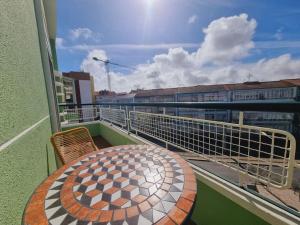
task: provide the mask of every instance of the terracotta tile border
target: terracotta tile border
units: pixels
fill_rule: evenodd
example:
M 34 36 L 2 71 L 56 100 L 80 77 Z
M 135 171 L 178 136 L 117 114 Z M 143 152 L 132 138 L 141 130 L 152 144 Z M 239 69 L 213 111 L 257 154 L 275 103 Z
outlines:
M 177 224 L 182 224 L 186 217 L 187 217 L 187 213 L 180 209 L 175 206 L 171 210 L 168 214 L 169 217 Z
M 176 205 L 179 208 L 183 210 L 187 213 L 189 213 L 193 205 L 193 202 L 189 200 L 182 197 L 180 197 L 177 202 Z
M 176 225 L 171 219 L 171 218 L 167 216 L 163 218 L 156 223 L 156 225 Z

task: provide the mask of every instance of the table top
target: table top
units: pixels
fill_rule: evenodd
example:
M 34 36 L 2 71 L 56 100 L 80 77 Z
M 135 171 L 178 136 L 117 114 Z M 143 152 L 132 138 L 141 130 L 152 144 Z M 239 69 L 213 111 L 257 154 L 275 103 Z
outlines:
M 84 156 L 64 166 L 52 174 L 36 189 L 28 203 L 24 213 L 23 223 L 27 225 L 42 224 L 62 225 L 69 224 L 129 224 L 182 224 L 192 209 L 196 194 L 196 182 L 194 173 L 188 163 L 175 153 L 153 145 L 127 145 L 102 149 Z

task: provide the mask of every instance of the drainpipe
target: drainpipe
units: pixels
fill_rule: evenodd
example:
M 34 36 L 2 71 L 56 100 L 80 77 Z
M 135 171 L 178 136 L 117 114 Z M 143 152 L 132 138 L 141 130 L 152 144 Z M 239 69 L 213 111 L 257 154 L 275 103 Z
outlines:
M 55 92 L 54 73 L 53 69 L 50 64 L 50 59 L 46 42 L 46 38 L 48 38 L 48 35 L 46 33 L 43 19 L 44 17 L 43 13 L 44 9 L 41 0 L 34 0 L 35 15 L 38 31 L 39 42 L 40 48 L 41 58 L 43 69 L 46 89 L 48 101 L 49 111 L 51 124 L 51 128 L 53 133 L 58 131 L 60 130 L 60 126 L 58 121 L 58 115 L 57 100 Z

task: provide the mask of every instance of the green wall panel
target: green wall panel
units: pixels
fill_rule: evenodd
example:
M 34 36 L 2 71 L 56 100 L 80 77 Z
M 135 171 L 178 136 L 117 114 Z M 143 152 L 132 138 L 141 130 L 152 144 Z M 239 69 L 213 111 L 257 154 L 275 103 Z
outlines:
M 0 16 L 0 101 L 0 125 L 1 129 L 0 134 L 0 144 L 5 142 L 15 136 L 15 134 L 21 132 L 47 115 L 49 111 L 48 107 L 43 70 L 41 62 L 40 50 L 35 17 L 33 0 L 10 0 L 8 1 L 0 0 L 0 7 L 1 11 Z
M 0 5 L 0 101 L 0 145 L 15 137 L 23 131 L 49 115 L 48 103 L 45 84 L 44 73 L 41 58 L 39 41 L 33 0 L 11 0 L 7 1 L 1 0 Z M 21 224 L 21 219 L 24 208 L 29 197 L 40 182 L 47 177 L 48 173 L 56 169 L 55 157 L 49 141 L 51 134 L 51 130 L 50 119 L 48 118 L 28 133 L 0 152 L 0 224 L 3 225 Z
M 114 146 L 121 145 L 137 144 L 141 143 L 141 142 L 126 134 L 122 132 L 118 131 L 112 127 L 102 123 L 100 123 L 100 135 L 105 139 L 112 145 Z
M 195 207 L 190 220 L 187 224 L 208 225 L 270 225 L 266 222 L 240 206 L 208 186 L 198 180 L 197 181 L 197 198 Z
M 97 136 L 99 136 L 101 134 L 100 129 L 100 125 L 98 123 L 94 123 L 92 124 L 83 124 L 85 125 L 80 124 L 80 126 L 76 125 L 77 126 L 72 126 L 64 128 L 62 128 L 63 131 L 79 127 L 86 127 L 89 131 L 92 137 Z
M 124 133 L 116 130 L 116 129 L 108 125 L 104 124 L 100 122 L 101 123 L 84 124 L 83 126 L 82 124 L 66 128 L 63 128 L 63 130 L 67 130 L 81 126 L 88 128 L 91 135 L 92 136 L 101 136 L 113 146 L 131 144 L 136 144 L 141 143 L 140 141 L 132 137 L 131 137 Z
M 48 175 L 48 167 L 51 174 L 56 168 L 55 158 L 52 147 L 50 143 L 51 130 L 49 124 L 49 119 L 41 124 L 29 133 L 28 133 L 0 153 L 0 169 L 1 173 L 0 180 L 0 224 L 3 225 L 21 224 L 22 213 L 30 196 L 34 190 Z

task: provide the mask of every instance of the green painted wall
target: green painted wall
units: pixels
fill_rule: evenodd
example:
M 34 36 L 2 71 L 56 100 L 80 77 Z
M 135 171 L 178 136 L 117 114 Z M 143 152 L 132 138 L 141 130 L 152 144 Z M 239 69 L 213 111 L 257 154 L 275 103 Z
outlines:
M 33 0 L 11 0 L 9 1 L 0 1 L 0 7 L 1 11 L 0 18 L 0 97 L 0 125 L 1 129 L 0 136 L 0 144 L 10 139 L 17 133 L 27 128 L 48 114 L 48 104 L 46 98 L 45 85 L 42 66 L 35 18 L 33 4 Z
M 91 124 L 83 124 L 85 125 L 80 124 L 80 126 L 76 125 L 77 126 L 73 126 L 62 128 L 63 132 L 64 131 L 75 128 L 80 127 L 86 127 L 89 131 L 92 137 L 97 136 L 101 135 L 100 134 L 100 125 L 97 123 L 93 123 Z
M 131 137 L 124 133 L 119 131 L 112 127 L 107 125 L 100 122 L 101 123 L 97 123 L 81 125 L 89 129 L 91 136 L 101 136 L 105 139 L 113 146 L 131 144 L 136 144 L 141 143 L 140 141 L 132 137 Z M 78 125 L 75 126 L 66 128 L 63 128 L 63 130 L 67 130 L 78 127 Z
M 8 1 L 0 0 L 0 65 L 0 145 L 15 137 L 23 131 L 39 121 L 49 115 L 49 111 L 45 85 L 44 74 L 41 59 L 39 41 L 33 2 L 32 0 L 10 0 Z M 49 143 L 49 139 L 51 132 L 50 120 L 48 119 L 0 152 L 0 224 L 5 225 L 20 224 L 24 207 L 30 195 L 41 181 L 46 178 L 48 173 L 47 162 L 47 149 L 49 160 L 49 171 L 51 172 L 56 169 L 53 151 Z
M 110 144 L 114 146 L 119 145 L 136 144 L 143 143 L 138 140 L 122 132 L 121 132 L 114 128 L 105 124 L 101 123 L 100 124 L 100 135 L 107 140 Z
M 198 186 L 196 204 L 190 220 L 187 224 L 208 225 L 270 225 L 266 222 L 240 206 L 208 186 L 198 180 L 197 181 L 197 188 Z
M 31 194 L 34 190 L 48 175 L 48 164 L 49 166 L 49 172 L 52 173 L 56 168 L 56 166 L 53 152 L 49 138 L 51 135 L 51 131 L 49 125 L 49 119 L 48 119 L 35 129 L 1 152 L 0 157 L 0 169 L 1 173 L 0 178 L 0 224 L 5 225 L 20 224 L 21 222 L 23 210 Z

